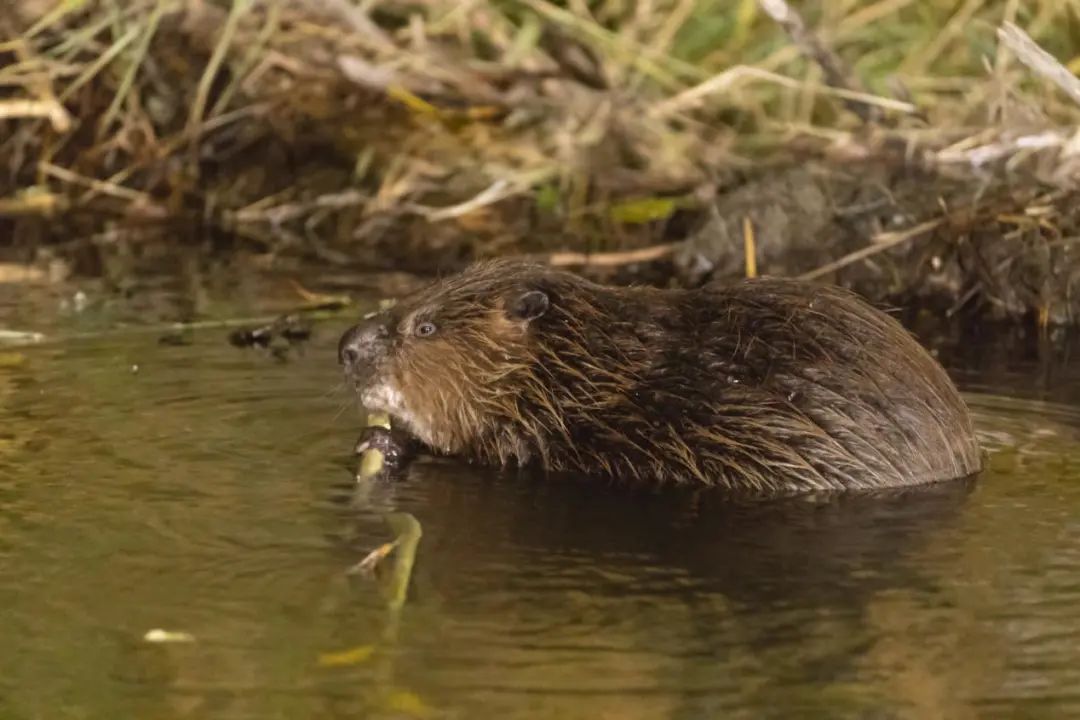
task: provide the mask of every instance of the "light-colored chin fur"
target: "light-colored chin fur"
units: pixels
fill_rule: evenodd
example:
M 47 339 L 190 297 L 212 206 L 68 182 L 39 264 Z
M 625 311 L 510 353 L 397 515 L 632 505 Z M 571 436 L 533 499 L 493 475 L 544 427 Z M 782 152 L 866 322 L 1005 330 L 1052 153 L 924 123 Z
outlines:
M 363 388 L 360 394 L 361 404 L 369 411 L 380 411 L 388 414 L 395 419 L 403 423 L 409 431 L 423 441 L 428 441 L 423 432 L 423 427 L 416 423 L 416 419 L 406 406 L 403 395 L 390 381 L 379 381 Z
M 403 397 L 399 391 L 389 383 L 381 382 L 364 387 L 359 398 L 363 406 L 369 410 L 381 411 L 394 415 L 399 415 L 404 409 Z

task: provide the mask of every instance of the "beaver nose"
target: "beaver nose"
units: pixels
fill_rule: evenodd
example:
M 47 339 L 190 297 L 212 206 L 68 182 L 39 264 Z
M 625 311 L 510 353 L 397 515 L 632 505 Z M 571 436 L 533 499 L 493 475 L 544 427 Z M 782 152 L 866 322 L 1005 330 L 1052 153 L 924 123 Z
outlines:
M 356 325 L 345 332 L 339 341 L 338 352 L 339 363 L 347 368 L 352 368 L 363 363 L 371 361 L 375 356 L 387 334 L 385 325 L 377 319 L 371 319 Z

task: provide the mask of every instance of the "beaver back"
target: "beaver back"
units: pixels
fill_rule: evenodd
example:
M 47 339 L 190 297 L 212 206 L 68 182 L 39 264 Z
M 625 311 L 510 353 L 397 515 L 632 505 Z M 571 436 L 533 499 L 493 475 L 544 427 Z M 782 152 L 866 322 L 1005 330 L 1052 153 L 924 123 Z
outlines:
M 538 363 L 565 432 L 551 432 L 543 455 L 556 468 L 637 480 L 659 479 L 764 491 L 806 490 L 903 486 L 967 476 L 980 470 L 981 455 L 965 403 L 944 370 L 897 321 L 844 290 L 783 279 L 760 279 L 684 292 L 577 287 L 551 304 L 555 311 L 537 321 Z M 537 416 L 550 411 L 537 406 Z

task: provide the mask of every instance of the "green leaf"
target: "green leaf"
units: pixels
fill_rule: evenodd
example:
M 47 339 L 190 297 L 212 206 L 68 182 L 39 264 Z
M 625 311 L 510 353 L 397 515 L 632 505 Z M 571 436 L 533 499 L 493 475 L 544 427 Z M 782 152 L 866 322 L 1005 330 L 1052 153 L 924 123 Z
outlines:
M 628 224 L 641 224 L 670 217 L 679 207 L 679 200 L 675 198 L 641 198 L 628 200 L 612 205 L 609 210 L 609 215 L 613 221 Z
M 549 212 L 553 212 L 559 207 L 560 197 L 559 189 L 553 184 L 549 183 L 541 186 L 536 190 L 535 201 L 538 210 Z

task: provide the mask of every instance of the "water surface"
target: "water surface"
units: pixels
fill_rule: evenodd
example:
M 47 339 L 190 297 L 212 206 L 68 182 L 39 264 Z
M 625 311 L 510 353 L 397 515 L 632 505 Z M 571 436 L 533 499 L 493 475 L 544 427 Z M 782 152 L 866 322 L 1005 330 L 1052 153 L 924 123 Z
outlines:
M 1003 351 L 988 338 L 942 344 L 941 353 L 967 391 L 991 457 L 989 468 L 975 483 L 950 483 L 914 493 L 808 498 L 738 506 L 706 496 L 628 492 L 570 480 L 548 482 L 434 461 L 418 463 L 402 484 L 357 487 L 348 455 L 362 416 L 339 383 L 333 353 L 341 323 L 318 324 L 313 340 L 282 358 L 228 345 L 223 329 L 199 330 L 189 346 L 161 344 L 155 333 L 120 333 L 0 351 L 0 718 L 364 718 L 395 717 L 526 718 L 904 718 L 1063 717 L 1080 715 L 1080 381 L 1061 343 L 1030 341 Z M 388 608 L 385 582 L 345 571 L 391 534 L 383 518 L 391 511 L 412 513 L 424 530 L 406 603 L 397 613 Z M 156 645 L 142 639 L 154 627 L 191 634 L 195 642 Z

